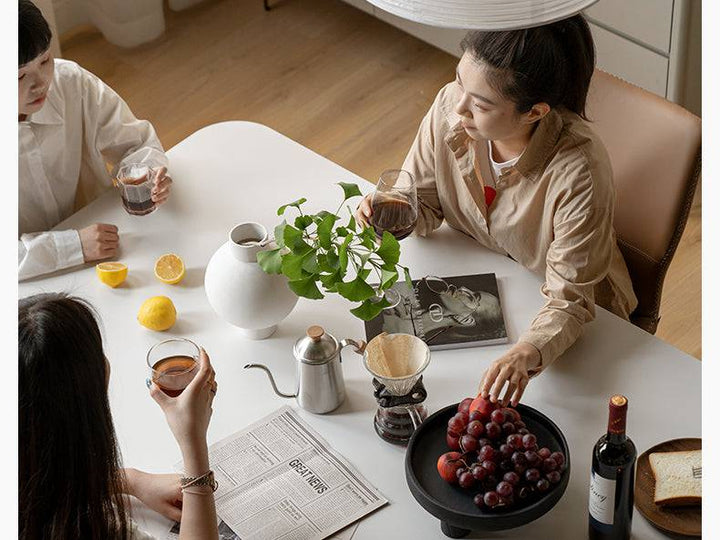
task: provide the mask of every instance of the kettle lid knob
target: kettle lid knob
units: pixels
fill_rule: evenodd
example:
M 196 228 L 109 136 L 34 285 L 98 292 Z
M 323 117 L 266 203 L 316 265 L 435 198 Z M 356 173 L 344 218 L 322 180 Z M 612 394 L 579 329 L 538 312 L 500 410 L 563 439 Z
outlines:
M 293 352 L 296 359 L 308 364 L 323 364 L 339 356 L 339 345 L 336 339 L 322 327 L 318 325 L 312 325 L 307 328 L 306 335 L 299 339 L 294 345 Z
M 314 342 L 319 342 L 322 337 L 325 333 L 324 329 L 318 325 L 314 325 L 307 328 L 306 335 Z

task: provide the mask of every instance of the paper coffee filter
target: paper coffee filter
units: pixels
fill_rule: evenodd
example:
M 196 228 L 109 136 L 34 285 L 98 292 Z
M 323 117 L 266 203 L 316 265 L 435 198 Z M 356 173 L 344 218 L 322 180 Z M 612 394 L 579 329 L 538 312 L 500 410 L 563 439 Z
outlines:
M 392 334 L 382 333 L 369 342 L 365 351 L 365 363 L 368 370 L 394 395 L 405 395 L 410 391 L 429 361 L 429 355 L 427 347 L 423 341 L 416 337 L 408 334 Z

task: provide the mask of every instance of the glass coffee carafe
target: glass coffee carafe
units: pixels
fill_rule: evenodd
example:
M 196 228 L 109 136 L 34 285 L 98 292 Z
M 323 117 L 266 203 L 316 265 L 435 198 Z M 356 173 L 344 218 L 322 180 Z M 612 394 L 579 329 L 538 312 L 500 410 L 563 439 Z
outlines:
M 422 374 L 429 363 L 430 355 L 428 347 L 421 339 L 409 334 L 392 334 L 382 333 L 371 340 L 367 345 L 363 355 L 364 365 L 373 376 L 374 394 L 379 406 L 374 419 L 374 427 L 380 437 L 393 444 L 406 445 L 414 432 L 425 419 L 428 412 L 423 402 L 427 396 L 422 380 Z

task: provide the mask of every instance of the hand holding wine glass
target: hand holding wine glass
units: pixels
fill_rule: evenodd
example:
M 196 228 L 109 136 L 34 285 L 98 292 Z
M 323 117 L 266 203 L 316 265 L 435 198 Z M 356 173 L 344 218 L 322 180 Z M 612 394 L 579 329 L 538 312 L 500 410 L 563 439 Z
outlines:
M 357 219 L 362 223 L 373 227 L 377 236 L 381 238 L 384 231 L 388 231 L 399 240 L 409 236 L 416 226 L 418 214 L 416 185 L 413 177 L 409 172 L 399 169 L 383 170 L 374 193 L 363 200 L 357 211 Z

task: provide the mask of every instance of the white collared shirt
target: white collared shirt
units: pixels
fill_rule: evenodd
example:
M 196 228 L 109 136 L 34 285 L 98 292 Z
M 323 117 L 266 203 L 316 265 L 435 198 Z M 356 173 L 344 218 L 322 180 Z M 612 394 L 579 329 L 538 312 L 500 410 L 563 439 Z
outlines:
M 43 108 L 18 124 L 19 164 L 18 201 L 19 207 L 18 278 L 21 280 L 83 263 L 83 257 L 78 231 L 49 231 L 55 226 L 112 186 L 111 176 L 123 163 L 142 162 L 157 166 L 167 166 L 168 160 L 151 124 L 145 120 L 137 120 L 121 97 L 97 77 L 71 61 L 56 59 L 53 79 Z

